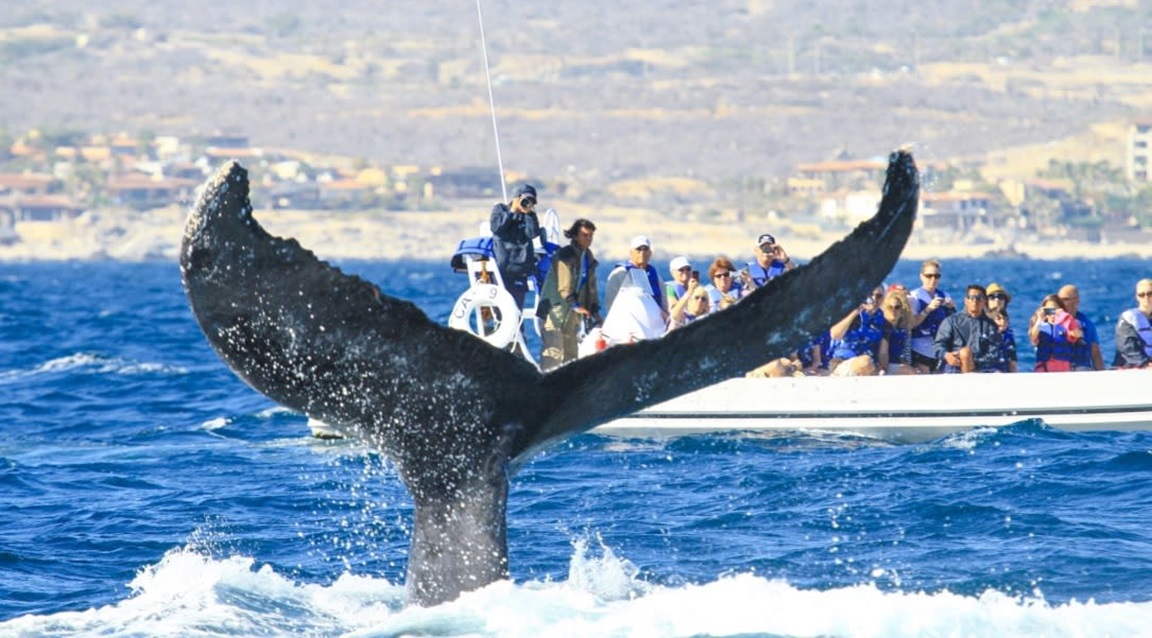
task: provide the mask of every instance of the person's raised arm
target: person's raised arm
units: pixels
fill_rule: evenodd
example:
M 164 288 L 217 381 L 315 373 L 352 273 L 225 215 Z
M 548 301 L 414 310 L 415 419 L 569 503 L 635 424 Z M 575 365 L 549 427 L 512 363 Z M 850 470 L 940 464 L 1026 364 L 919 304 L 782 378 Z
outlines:
M 854 320 L 860 315 L 861 309 L 858 308 L 848 313 L 845 317 L 831 327 L 830 330 L 831 338 L 836 340 L 841 339 L 846 335 Z

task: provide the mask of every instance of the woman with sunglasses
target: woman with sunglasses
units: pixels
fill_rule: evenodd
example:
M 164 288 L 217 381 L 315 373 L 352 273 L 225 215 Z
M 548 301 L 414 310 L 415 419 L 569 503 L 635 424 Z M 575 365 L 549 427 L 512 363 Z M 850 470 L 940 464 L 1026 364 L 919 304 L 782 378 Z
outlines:
M 688 291 L 682 299 L 683 303 L 674 304 L 670 312 L 669 321 L 667 331 L 671 331 L 689 324 L 709 314 L 711 306 L 708 293 L 702 286 L 692 285 Z
M 710 298 L 711 312 L 716 312 L 725 309 L 740 299 L 741 295 L 741 287 L 735 280 L 738 273 L 733 263 L 727 257 L 717 257 L 709 268 L 708 273 L 710 283 L 705 288 Z
M 1113 366 L 1118 368 L 1145 369 L 1152 369 L 1152 279 L 1141 279 L 1136 286 L 1136 295 L 1137 307 L 1123 312 L 1116 326 L 1116 341 L 1117 351 Z
M 1032 343 L 1036 348 L 1036 359 L 1035 372 L 1070 372 L 1072 368 L 1072 345 L 1081 338 L 1082 332 L 1078 321 L 1068 313 L 1064 302 L 1054 293 L 1045 297 L 1033 318 L 1029 330 L 1029 336 Z
M 921 373 L 937 372 L 939 361 L 935 354 L 934 341 L 941 324 L 945 319 L 956 311 L 956 305 L 949 295 L 938 288 L 941 277 L 941 266 L 937 260 L 928 260 L 922 263 L 920 274 L 922 286 L 909 293 L 913 315 L 911 323 L 912 329 L 911 349 L 913 366 Z
M 881 309 L 884 317 L 883 333 L 877 353 L 878 374 L 895 375 L 916 374 L 916 370 L 911 364 L 911 345 L 910 340 L 912 313 L 907 294 L 904 290 L 898 288 L 889 291 L 883 298 Z

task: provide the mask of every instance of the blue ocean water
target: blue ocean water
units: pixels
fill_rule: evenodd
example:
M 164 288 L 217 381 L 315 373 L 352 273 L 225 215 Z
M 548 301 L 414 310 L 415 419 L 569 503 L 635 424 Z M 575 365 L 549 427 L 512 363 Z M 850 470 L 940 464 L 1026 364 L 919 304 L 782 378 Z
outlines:
M 0 266 L 0 635 L 386 635 L 573 636 L 816 635 L 857 636 L 1152 635 L 1152 432 L 1067 434 L 1031 420 L 1001 429 L 983 428 L 920 445 L 897 446 L 858 437 L 713 435 L 665 439 L 626 439 L 583 434 L 541 455 L 514 479 L 509 508 L 509 539 L 513 578 L 432 610 L 402 607 L 411 502 L 387 460 L 353 442 L 322 442 L 310 438 L 304 417 L 279 408 L 241 383 L 210 350 L 187 308 L 176 264 L 44 263 Z M 1014 316 L 1024 318 L 1044 294 L 1069 281 L 1079 284 L 1085 310 L 1097 322 L 1109 360 L 1115 316 L 1132 304 L 1133 283 L 1152 274 L 1152 261 L 1130 260 L 1060 262 L 971 260 L 945 262 L 943 287 L 958 298 L 965 282 L 998 280 L 1012 292 Z M 440 263 L 347 262 L 339 265 L 419 304 L 437 321 L 444 321 L 464 281 Z M 915 285 L 918 263 L 901 262 L 891 280 Z M 1021 341 L 1022 368 L 1029 367 L 1032 349 Z

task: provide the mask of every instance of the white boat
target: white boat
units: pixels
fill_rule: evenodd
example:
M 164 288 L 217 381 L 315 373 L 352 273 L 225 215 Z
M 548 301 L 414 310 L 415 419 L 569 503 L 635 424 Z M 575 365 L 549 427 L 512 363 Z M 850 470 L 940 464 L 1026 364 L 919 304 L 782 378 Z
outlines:
M 654 406 L 596 428 L 597 433 L 627 436 L 666 436 L 731 431 L 755 432 L 826 431 L 859 435 L 897 442 L 920 442 L 979 427 L 996 427 L 1036 418 L 1054 428 L 1071 431 L 1109 431 L 1152 430 L 1152 374 L 1145 371 L 1112 370 L 1108 371 L 1064 373 L 966 374 L 856 377 L 737 378 Z
M 894 442 L 915 443 L 981 427 L 997 427 L 1035 418 L 1054 428 L 1070 431 L 1115 431 L 1152 430 L 1152 372 L 1112 370 L 1095 372 L 841 377 L 738 378 L 688 394 L 594 428 L 597 434 L 631 437 L 663 437 L 722 432 L 772 432 L 823 431 L 864 436 Z M 311 419 L 308 424 L 317 438 L 339 438 L 339 434 L 327 425 Z

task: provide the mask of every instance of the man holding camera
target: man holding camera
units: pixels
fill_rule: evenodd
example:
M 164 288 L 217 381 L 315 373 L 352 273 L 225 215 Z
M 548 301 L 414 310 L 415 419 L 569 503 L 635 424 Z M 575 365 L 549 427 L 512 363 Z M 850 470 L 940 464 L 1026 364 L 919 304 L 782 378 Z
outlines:
M 755 259 L 746 263 L 746 267 L 742 273 L 744 294 L 747 294 L 776 277 L 794 268 L 794 264 L 782 246 L 777 243 L 773 235 L 765 233 L 758 237 Z
M 504 285 L 516 301 L 518 307 L 522 312 L 528 287 L 527 282 L 529 276 L 535 276 L 536 259 L 534 242 L 538 237 L 542 245 L 547 240 L 535 212 L 536 190 L 531 184 L 524 184 L 514 191 L 512 200 L 508 204 L 498 203 L 493 207 L 490 218 L 490 226 L 493 237 L 493 251 L 497 267 Z

